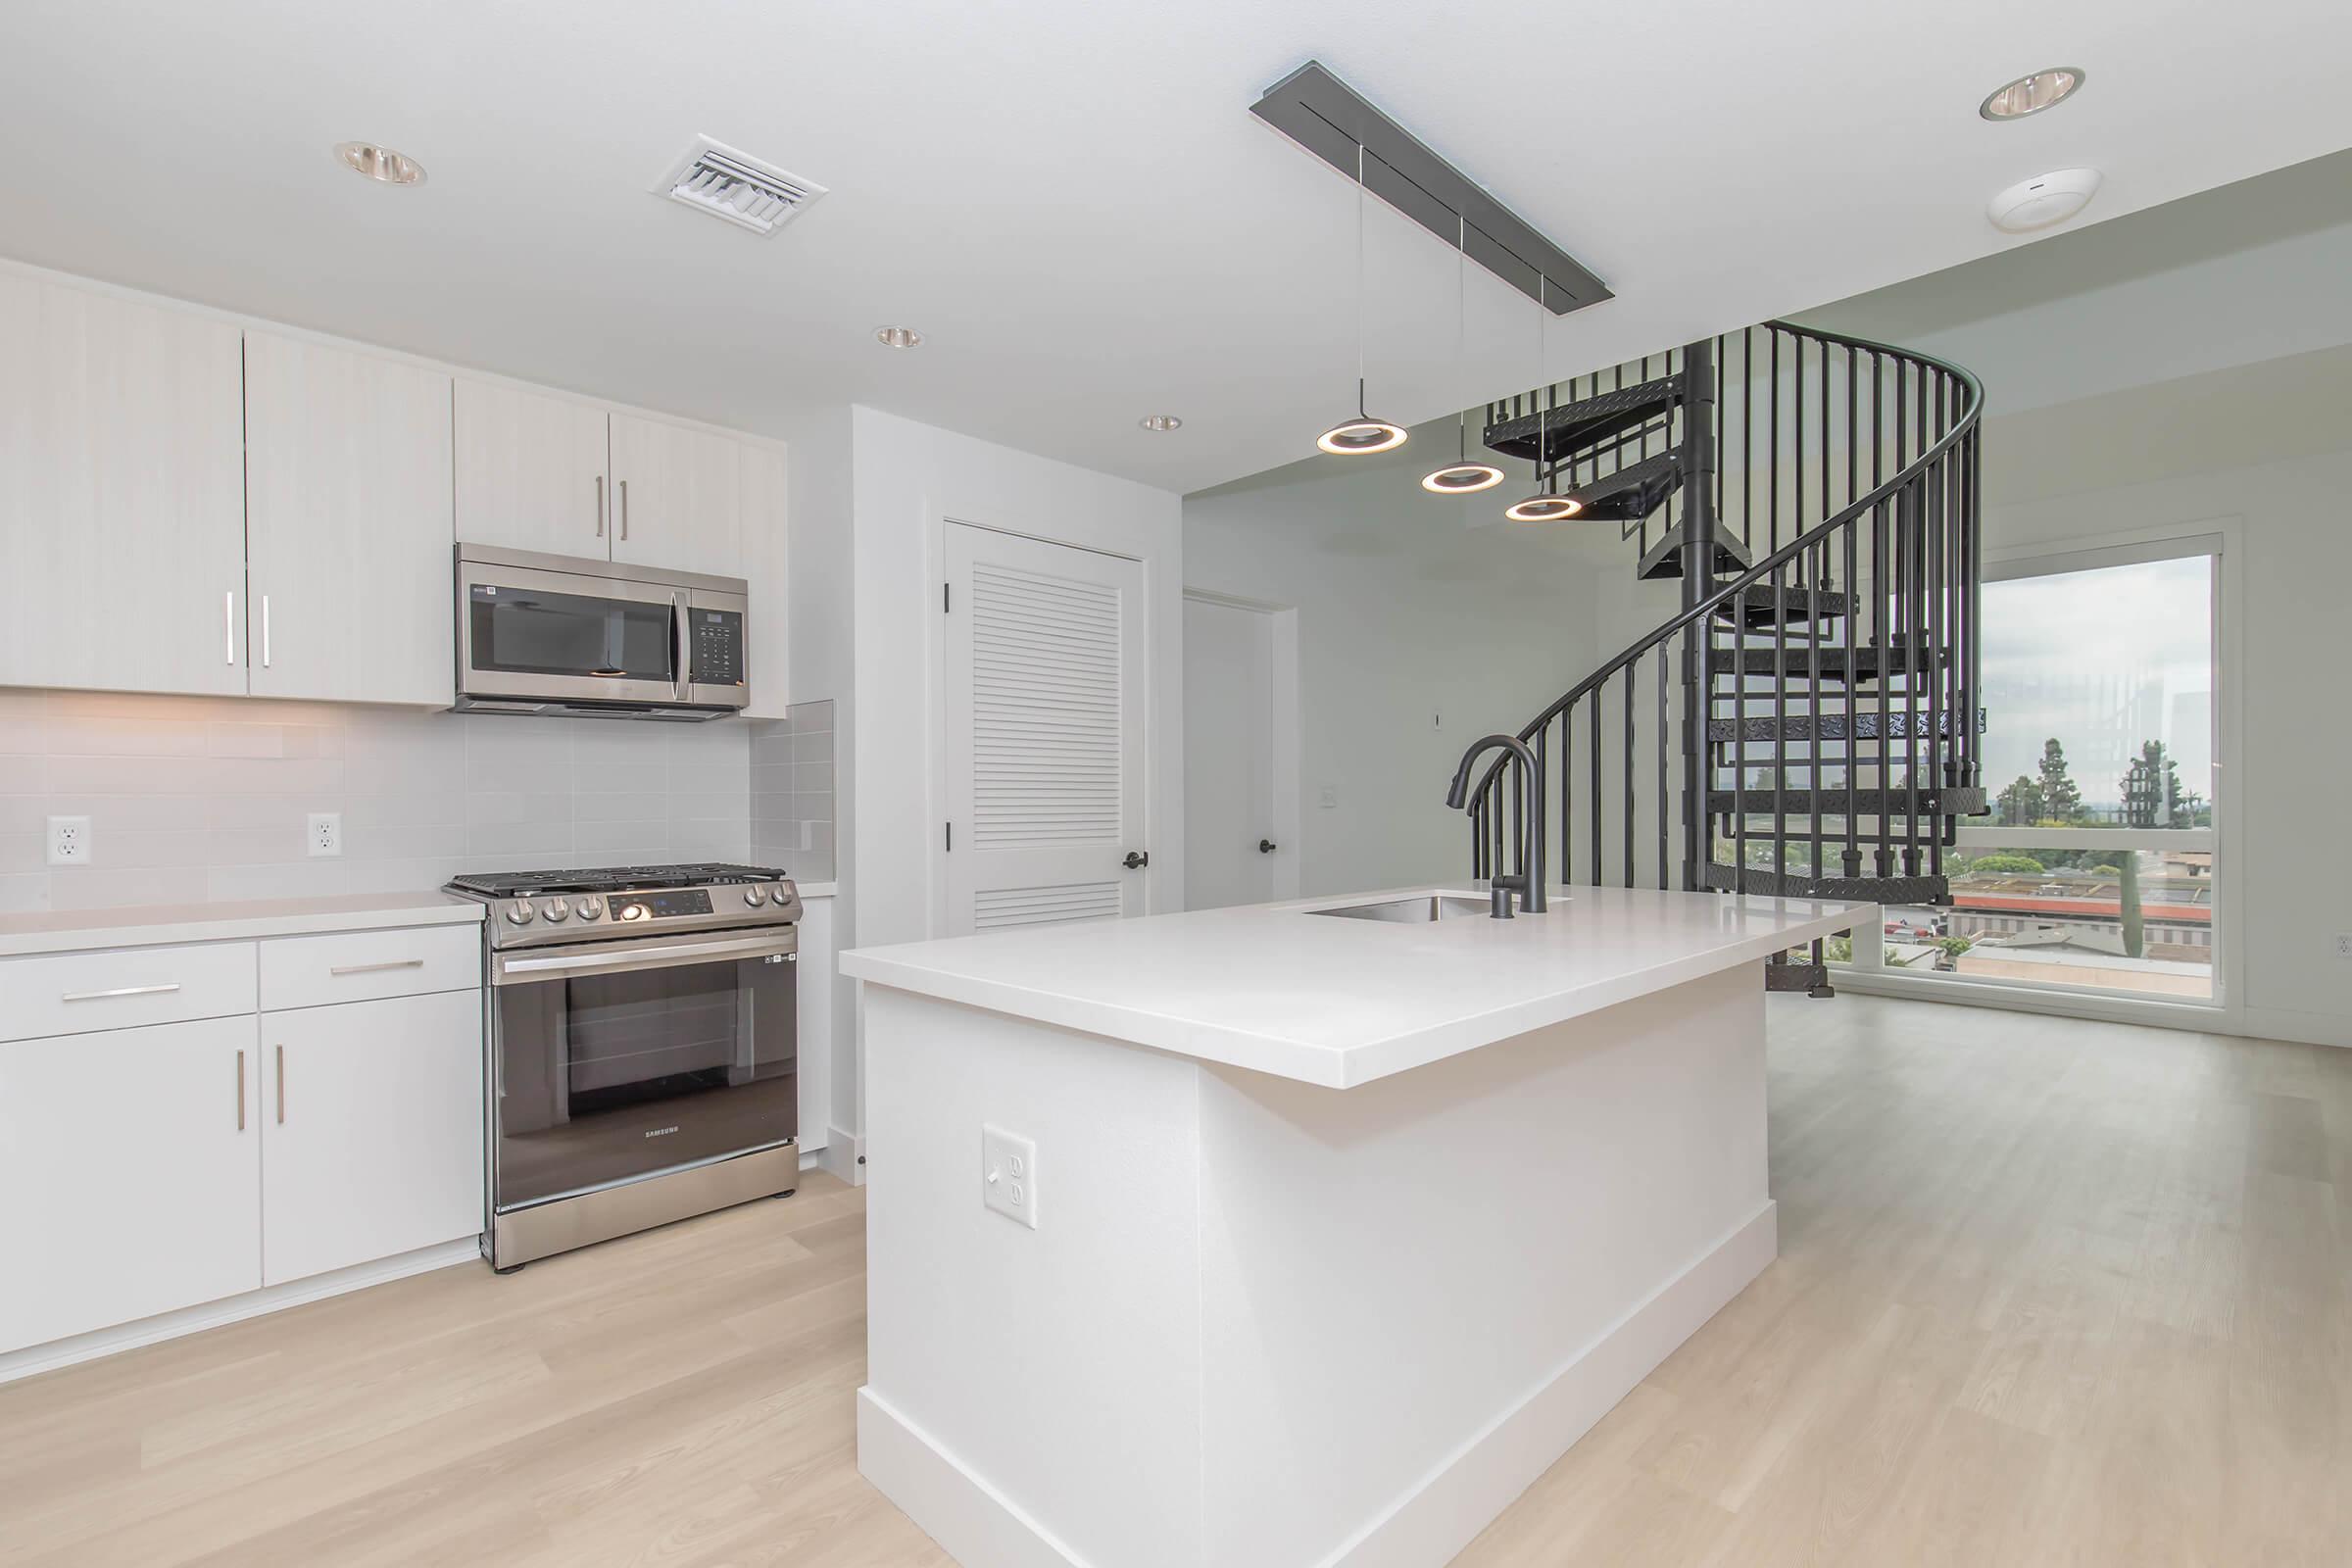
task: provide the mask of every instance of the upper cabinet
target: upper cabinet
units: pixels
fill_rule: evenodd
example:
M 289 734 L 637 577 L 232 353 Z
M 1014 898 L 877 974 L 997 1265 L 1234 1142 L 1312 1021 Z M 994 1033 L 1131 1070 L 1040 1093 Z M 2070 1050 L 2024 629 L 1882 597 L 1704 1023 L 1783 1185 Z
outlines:
M 454 699 L 452 380 L 448 374 L 307 341 L 246 333 L 248 631 L 253 695 L 446 706 Z
M 240 328 L 231 321 L 0 272 L 0 684 L 215 694 L 246 691 L 244 633 L 244 470 L 239 396 Z
M 742 576 L 742 442 L 704 431 L 615 413 L 610 418 L 614 504 L 612 560 L 656 567 L 727 576 Z
M 565 556 L 610 559 L 612 498 L 609 467 L 607 413 L 600 407 L 492 383 L 459 379 L 455 389 L 456 500 L 457 536 L 461 541 Z
M 773 452 L 718 433 L 605 410 L 589 404 L 494 383 L 459 380 L 455 395 L 456 528 L 460 541 L 723 576 L 745 576 L 746 466 L 770 461 Z

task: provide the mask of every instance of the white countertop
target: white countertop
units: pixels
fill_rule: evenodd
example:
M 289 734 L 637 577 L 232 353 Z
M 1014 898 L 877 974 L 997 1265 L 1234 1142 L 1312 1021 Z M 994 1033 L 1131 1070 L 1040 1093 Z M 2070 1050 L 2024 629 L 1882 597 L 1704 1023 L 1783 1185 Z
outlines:
M 132 906 L 103 909 L 0 915 L 0 956 L 439 924 L 479 923 L 484 908 L 481 904 L 435 891 L 334 896 L 258 901 Z
M 1338 1088 L 1360 1084 L 1709 975 L 1855 925 L 1877 930 L 1874 905 L 1583 887 L 1553 891 L 1547 914 L 1497 921 L 1483 915 L 1412 924 L 1310 915 L 1305 911 L 1442 893 L 1485 899 L 1469 886 L 1395 890 L 1132 919 L 1016 930 L 844 953 L 842 971 L 866 981 L 1204 1059 Z

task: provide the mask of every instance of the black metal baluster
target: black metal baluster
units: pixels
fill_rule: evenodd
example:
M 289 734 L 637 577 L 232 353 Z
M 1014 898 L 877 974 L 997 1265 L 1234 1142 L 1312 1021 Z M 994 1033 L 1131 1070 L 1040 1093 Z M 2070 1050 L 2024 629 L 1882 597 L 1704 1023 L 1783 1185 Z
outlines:
M 1789 805 L 1789 790 L 1785 762 L 1788 727 L 1787 709 L 1787 636 L 1775 635 L 1772 648 L 1774 717 L 1773 772 L 1770 783 L 1775 808 L 1773 815 L 1773 892 L 1782 893 L 1787 875 L 1787 834 Z M 1786 603 L 1785 565 L 1773 567 L 1769 586 L 1772 605 Z
M 1605 811 L 1602 779 L 1602 714 L 1607 685 L 1604 678 L 1590 695 L 1590 839 L 1592 851 L 1591 878 L 1594 885 L 1602 885 L 1605 875 L 1603 841 Z
M 1637 654 L 1626 665 L 1623 701 L 1623 777 L 1624 781 L 1622 826 L 1623 856 L 1623 886 L 1631 890 L 1635 885 L 1635 847 L 1637 810 L 1635 797 L 1636 708 L 1638 677 L 1641 656 Z

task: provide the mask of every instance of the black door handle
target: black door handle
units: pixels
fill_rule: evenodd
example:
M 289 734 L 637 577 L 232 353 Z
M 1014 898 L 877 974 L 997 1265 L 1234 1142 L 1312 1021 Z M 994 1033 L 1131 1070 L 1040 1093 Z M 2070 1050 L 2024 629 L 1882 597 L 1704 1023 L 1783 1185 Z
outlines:
M 1261 838 L 1256 847 L 1260 855 L 1273 853 L 1277 847 L 1270 839 Z
M 1149 853 L 1129 852 L 1122 862 L 1124 867 L 1132 870 L 1146 866 L 1149 862 Z

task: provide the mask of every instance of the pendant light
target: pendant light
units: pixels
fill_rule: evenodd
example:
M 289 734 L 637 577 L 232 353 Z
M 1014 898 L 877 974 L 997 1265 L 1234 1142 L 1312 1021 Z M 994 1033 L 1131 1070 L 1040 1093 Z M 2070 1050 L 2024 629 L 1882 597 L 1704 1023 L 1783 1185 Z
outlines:
M 1549 401 L 1548 396 L 1539 407 L 1539 439 L 1537 459 L 1538 471 L 1543 475 L 1543 488 L 1507 508 L 1502 515 L 1508 520 L 1526 522 L 1564 520 L 1575 516 L 1584 510 L 1583 504 L 1573 498 L 1556 494 L 1556 466 L 1548 463 L 1547 440 L 1547 419 Z M 1540 272 L 1538 324 L 1539 377 L 1543 374 L 1543 353 L 1544 318 L 1547 312 L 1545 293 L 1546 278 Z
M 1457 458 L 1454 464 L 1442 466 L 1424 475 L 1420 482 L 1424 490 L 1441 495 L 1477 493 L 1499 484 L 1504 477 L 1503 471 L 1493 464 L 1466 459 L 1466 411 L 1457 411 Z M 1466 220 L 1457 214 L 1457 311 L 1456 365 L 1462 361 L 1464 345 L 1466 246 Z
M 1364 340 L 1364 148 L 1359 141 L 1357 162 L 1356 329 L 1359 365 L 1357 416 L 1328 429 L 1315 443 L 1321 451 L 1337 455 L 1362 455 L 1389 451 L 1402 445 L 1408 437 L 1404 428 L 1391 421 L 1372 417 L 1365 412 Z

